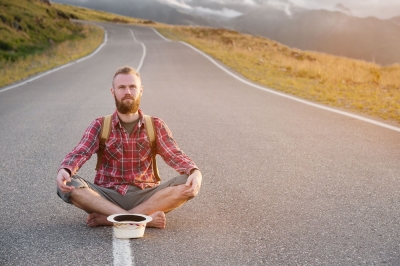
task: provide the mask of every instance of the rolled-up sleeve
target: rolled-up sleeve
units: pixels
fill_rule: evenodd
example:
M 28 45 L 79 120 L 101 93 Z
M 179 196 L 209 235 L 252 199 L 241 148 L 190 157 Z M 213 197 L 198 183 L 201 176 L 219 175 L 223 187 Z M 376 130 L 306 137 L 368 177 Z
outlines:
M 90 159 L 92 155 L 98 151 L 99 141 L 98 137 L 101 126 L 101 119 L 97 119 L 91 123 L 84 133 L 80 141 L 76 147 L 69 153 L 66 156 L 62 162 L 59 169 L 63 168 L 68 169 L 71 173 L 71 175 L 74 175 L 86 161 Z
M 190 175 L 190 172 L 195 169 L 199 169 L 195 163 L 179 148 L 175 140 L 174 140 L 171 132 L 165 123 L 165 122 L 158 118 L 154 118 L 154 123 L 157 133 L 157 152 L 169 166 L 176 170 L 178 173 Z

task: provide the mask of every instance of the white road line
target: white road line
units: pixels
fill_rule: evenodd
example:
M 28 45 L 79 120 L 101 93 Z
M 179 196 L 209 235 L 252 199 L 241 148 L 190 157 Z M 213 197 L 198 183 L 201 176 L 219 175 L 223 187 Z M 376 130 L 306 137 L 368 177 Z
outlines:
M 116 235 L 113 235 L 113 260 L 114 258 L 113 265 L 116 266 L 134 266 L 134 258 L 131 253 L 131 250 L 130 243 L 129 239 L 119 239 L 114 236 Z M 132 29 L 130 29 L 131 34 L 135 42 L 137 42 L 141 44 L 143 49 L 143 53 L 141 59 L 137 68 L 135 69 L 139 72 L 142 66 L 143 66 L 144 60 L 146 56 L 146 47 L 143 43 L 138 41 L 135 36 Z
M 245 84 L 250 86 L 261 90 L 267 92 L 299 102 L 318 108 L 346 116 L 376 125 L 396 131 L 400 132 L 400 128 L 370 119 L 357 115 L 342 111 L 322 105 L 318 104 L 302 99 L 292 96 L 270 89 L 261 86 L 250 82 L 238 76 L 231 72 L 211 57 L 193 46 L 185 42 L 179 42 L 189 47 L 199 53 L 205 57 L 215 65 L 234 78 Z M 161 35 L 158 31 L 152 28 L 154 32 L 166 41 L 170 41 L 170 40 Z
M 105 32 L 103 42 L 96 50 L 87 56 L 80 59 L 50 70 L 41 74 L 28 79 L 22 82 L 0 89 L 0 93 L 8 90 L 13 89 L 26 84 L 40 78 L 49 74 L 57 71 L 72 65 L 76 63 L 78 63 L 90 58 L 99 52 L 107 42 L 108 41 L 107 32 L 103 27 L 101 27 L 104 31 Z
M 131 28 L 130 30 L 131 34 L 134 40 L 142 45 L 143 51 L 143 52 L 139 65 L 139 66 L 135 69 L 139 72 L 144 62 L 144 61 L 146 54 L 146 47 L 143 43 L 138 41 L 135 36 Z
M 113 235 L 113 265 L 116 266 L 132 266 L 134 265 L 133 258 L 131 255 L 131 250 L 130 243 L 129 239 L 119 239 L 115 237 L 114 232 Z
M 168 39 L 159 33 L 156 29 L 152 28 L 155 33 L 160 37 L 166 41 L 170 42 L 172 41 Z
M 305 104 L 318 108 L 328 111 L 343 115 L 349 117 L 369 123 L 389 129 L 400 132 L 400 128 L 370 119 L 357 115 L 342 111 L 332 108 L 311 102 L 292 96 L 269 89 L 250 82 L 236 75 L 228 70 L 208 55 L 189 44 L 184 42 L 180 42 L 183 44 L 191 48 L 205 57 L 214 64 L 228 74 L 234 78 L 254 88 L 290 99 Z

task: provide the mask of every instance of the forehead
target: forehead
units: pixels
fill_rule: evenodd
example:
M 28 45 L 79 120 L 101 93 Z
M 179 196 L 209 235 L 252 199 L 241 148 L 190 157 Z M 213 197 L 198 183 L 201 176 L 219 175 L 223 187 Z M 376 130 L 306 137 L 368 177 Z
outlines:
M 131 85 L 133 84 L 139 87 L 140 85 L 141 87 L 141 82 L 140 77 L 134 74 L 118 74 L 114 79 L 114 84 L 116 87 L 122 85 Z

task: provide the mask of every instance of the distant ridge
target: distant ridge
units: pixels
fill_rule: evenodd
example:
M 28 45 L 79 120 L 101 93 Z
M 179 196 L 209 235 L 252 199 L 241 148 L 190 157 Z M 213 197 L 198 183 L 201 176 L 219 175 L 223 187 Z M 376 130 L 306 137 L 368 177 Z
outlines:
M 222 27 L 268 38 L 297 49 L 315 51 L 372 62 L 385 66 L 400 62 L 400 53 L 398 52 L 400 45 L 400 16 L 389 20 L 383 20 L 373 17 L 361 18 L 353 16 L 351 10 L 341 3 L 333 7 L 333 11 L 323 10 L 310 10 L 296 6 L 288 1 L 283 2 L 279 5 L 265 5 L 250 9 L 242 10 L 245 14 L 230 19 L 214 16 L 204 17 L 191 13 L 187 10 L 161 3 L 155 0 L 118 0 L 114 1 L 102 0 L 55 0 L 55 2 L 81 6 L 133 17 L 174 25 L 194 25 L 221 28 Z M 214 4 L 216 8 L 221 8 L 221 5 Z M 233 7 L 232 3 L 228 6 Z
M 373 62 L 383 65 L 388 65 L 396 63 L 400 63 L 400 55 L 399 51 L 400 43 L 400 26 L 389 20 L 381 20 L 373 17 L 361 18 L 347 15 L 341 12 L 334 12 L 326 10 L 299 10 L 293 13 L 289 16 L 284 11 L 268 7 L 255 10 L 242 16 L 231 19 L 228 24 L 230 28 L 243 32 L 261 36 L 278 41 L 293 48 L 315 51 L 341 56 Z
M 202 17 L 186 13 L 171 6 L 159 2 L 155 0 L 136 1 L 128 0 L 109 1 L 107 0 L 89 0 L 85 1 L 73 0 L 57 0 L 54 2 L 66 4 L 86 7 L 91 9 L 100 10 L 113 13 L 147 20 L 151 20 L 167 24 L 176 25 L 189 25 L 212 26 L 212 21 Z
M 398 16 L 391 19 L 391 20 L 396 22 L 399 23 L 400 23 L 400 16 Z
M 343 5 L 344 4 L 339 3 L 335 6 L 335 10 L 343 13 L 347 15 L 353 16 L 353 14 L 351 10 Z

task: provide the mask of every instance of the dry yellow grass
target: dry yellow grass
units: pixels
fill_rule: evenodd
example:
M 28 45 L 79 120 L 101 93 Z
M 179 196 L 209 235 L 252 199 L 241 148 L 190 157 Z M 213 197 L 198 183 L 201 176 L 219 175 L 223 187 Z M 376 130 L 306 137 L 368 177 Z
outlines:
M 293 49 L 273 41 L 263 38 L 240 34 L 234 31 L 195 27 L 173 27 L 157 25 L 157 29 L 168 38 L 175 40 L 181 40 L 191 44 L 227 65 L 249 79 L 271 88 L 288 93 L 313 101 L 358 112 L 385 119 L 400 122 L 400 65 L 396 65 L 385 67 L 362 61 L 328 55 L 322 53 L 310 52 Z

